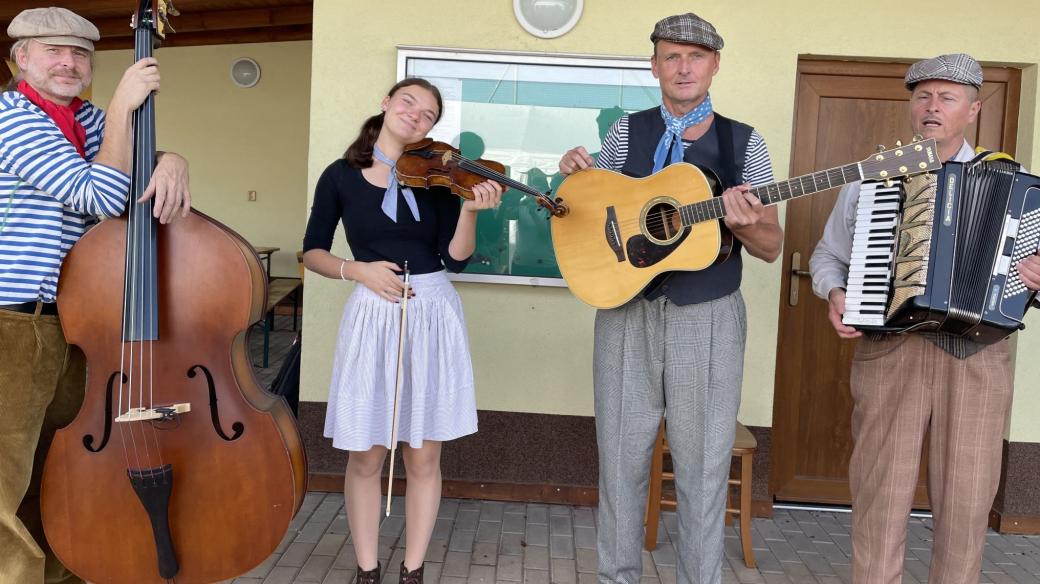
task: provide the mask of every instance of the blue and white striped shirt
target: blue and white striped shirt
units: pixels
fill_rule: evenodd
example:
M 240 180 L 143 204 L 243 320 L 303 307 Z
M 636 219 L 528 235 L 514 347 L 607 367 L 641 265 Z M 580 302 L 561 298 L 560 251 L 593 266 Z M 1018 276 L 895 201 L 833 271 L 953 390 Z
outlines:
M 17 91 L 0 93 L 0 305 L 34 301 L 55 302 L 60 265 L 68 251 L 97 216 L 119 216 L 125 209 L 131 178 L 119 170 L 91 162 L 99 151 L 104 131 L 104 111 L 85 101 L 75 116 L 86 130 L 85 161 L 48 115 Z
M 595 167 L 617 171 L 621 171 L 627 158 L 628 148 L 629 116 L 625 115 L 618 119 L 609 130 L 603 141 L 600 153 L 596 159 Z M 747 147 L 743 170 L 743 181 L 753 186 L 758 186 L 774 182 L 771 160 L 764 139 L 756 130 L 752 130 Z M 690 143 L 684 139 L 684 148 Z

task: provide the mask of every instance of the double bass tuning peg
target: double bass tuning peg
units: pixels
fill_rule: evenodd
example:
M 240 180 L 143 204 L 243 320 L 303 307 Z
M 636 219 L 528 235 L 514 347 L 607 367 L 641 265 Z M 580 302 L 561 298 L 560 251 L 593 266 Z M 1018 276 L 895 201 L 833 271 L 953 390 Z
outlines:
M 886 149 L 885 145 L 881 144 L 877 144 L 876 146 L 876 150 L 879 154 L 880 153 L 884 152 Z

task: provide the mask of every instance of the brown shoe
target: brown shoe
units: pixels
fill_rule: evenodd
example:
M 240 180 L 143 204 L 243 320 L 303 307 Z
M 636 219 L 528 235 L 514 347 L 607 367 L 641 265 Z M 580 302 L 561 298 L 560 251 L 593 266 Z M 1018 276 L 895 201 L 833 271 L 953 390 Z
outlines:
M 377 562 L 376 568 L 367 571 L 363 570 L 358 566 L 355 582 L 357 584 L 379 584 L 381 577 L 381 564 Z
M 399 584 L 423 584 L 423 580 L 424 564 L 417 569 L 409 572 L 402 561 L 400 571 L 400 577 Z

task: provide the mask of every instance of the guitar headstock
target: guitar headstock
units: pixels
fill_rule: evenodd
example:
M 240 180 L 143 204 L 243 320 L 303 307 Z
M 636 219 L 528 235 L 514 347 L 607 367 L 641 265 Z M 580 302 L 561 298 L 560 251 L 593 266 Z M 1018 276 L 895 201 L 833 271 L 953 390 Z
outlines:
M 179 16 L 179 12 L 174 6 L 172 0 L 140 0 L 133 16 L 131 25 L 135 30 L 139 28 L 148 28 L 160 39 L 165 39 L 166 29 L 175 32 L 169 21 L 169 16 Z
M 904 146 L 898 140 L 895 148 L 889 149 L 879 146 L 879 152 L 860 162 L 863 180 L 887 180 L 936 170 L 942 167 L 942 162 L 939 156 L 935 139 L 931 138 L 926 140 L 916 140 Z

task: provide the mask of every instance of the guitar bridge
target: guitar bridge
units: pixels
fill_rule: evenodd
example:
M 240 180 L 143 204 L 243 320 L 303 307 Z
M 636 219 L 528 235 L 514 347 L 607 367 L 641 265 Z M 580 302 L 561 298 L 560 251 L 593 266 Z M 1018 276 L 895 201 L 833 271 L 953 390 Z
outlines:
M 615 209 L 612 205 L 607 208 L 607 217 L 604 228 L 606 240 L 608 245 L 615 254 L 619 263 L 625 260 L 623 248 L 620 239 L 620 232 Z

